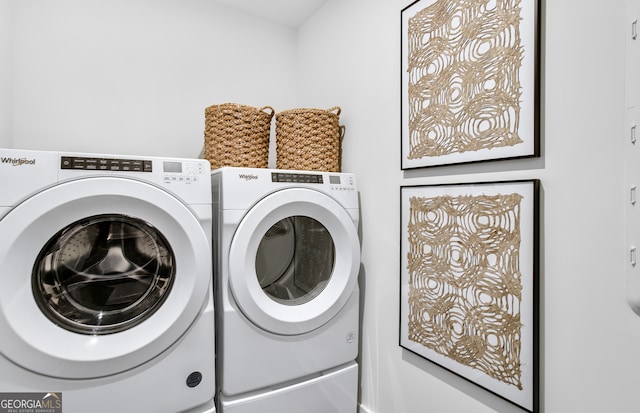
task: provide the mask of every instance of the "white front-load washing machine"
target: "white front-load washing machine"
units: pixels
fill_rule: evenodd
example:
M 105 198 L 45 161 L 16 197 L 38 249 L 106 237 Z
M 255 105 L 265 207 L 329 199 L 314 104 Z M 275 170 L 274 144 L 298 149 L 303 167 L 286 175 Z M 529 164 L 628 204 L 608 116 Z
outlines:
M 160 412 L 215 412 L 214 318 L 211 253 L 212 208 L 209 163 L 202 160 L 0 149 L 0 402 L 5 408 L 44 405 L 67 413 Z
M 282 413 L 354 413 L 357 409 L 358 378 L 359 290 L 357 281 L 360 267 L 359 208 L 356 180 L 354 174 L 225 167 L 212 172 L 212 186 L 214 210 L 214 239 L 218 239 L 214 260 L 216 300 L 218 409 L 223 413 L 277 412 Z

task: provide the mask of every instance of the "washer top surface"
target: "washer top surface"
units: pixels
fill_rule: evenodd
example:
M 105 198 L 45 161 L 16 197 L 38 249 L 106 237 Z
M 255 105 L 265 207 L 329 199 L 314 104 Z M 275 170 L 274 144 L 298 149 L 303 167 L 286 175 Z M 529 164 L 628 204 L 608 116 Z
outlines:
M 312 189 L 330 196 L 346 209 L 358 209 L 358 198 L 356 178 L 355 174 L 314 171 L 307 171 L 249 168 L 224 167 L 213 171 L 212 176 L 220 181 L 221 189 L 220 209 L 234 209 L 247 210 L 258 200 L 273 192 L 292 187 Z

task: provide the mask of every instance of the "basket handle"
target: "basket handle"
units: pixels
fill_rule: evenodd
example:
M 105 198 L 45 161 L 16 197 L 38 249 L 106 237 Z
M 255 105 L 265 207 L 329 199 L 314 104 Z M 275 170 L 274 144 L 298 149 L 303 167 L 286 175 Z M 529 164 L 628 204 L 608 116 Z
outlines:
M 332 112 L 337 110 L 336 115 L 339 116 L 341 112 L 341 108 L 338 106 L 334 106 L 336 107 L 333 107 L 327 110 L 328 112 Z
M 269 109 L 271 113 L 270 114 L 269 116 L 271 117 L 275 114 L 275 110 L 271 107 L 269 106 L 265 106 L 259 109 L 261 111 L 266 111 L 264 110 Z

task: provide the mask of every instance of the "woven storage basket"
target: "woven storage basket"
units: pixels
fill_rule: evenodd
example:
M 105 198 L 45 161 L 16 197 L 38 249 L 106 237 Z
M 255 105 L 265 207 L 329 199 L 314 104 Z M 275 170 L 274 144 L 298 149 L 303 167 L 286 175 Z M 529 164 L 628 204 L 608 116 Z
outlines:
M 343 136 L 344 128 L 339 125 L 339 117 L 341 110 L 338 106 L 327 110 L 317 109 L 293 109 L 277 113 L 276 118 L 276 168 L 281 169 L 316 170 L 320 171 L 341 172 L 341 143 Z
M 211 164 L 211 168 L 214 169 L 225 166 L 268 168 L 269 142 L 271 120 L 275 111 L 269 106 L 258 108 L 232 103 L 223 104 L 210 106 L 205 109 L 204 156 Z

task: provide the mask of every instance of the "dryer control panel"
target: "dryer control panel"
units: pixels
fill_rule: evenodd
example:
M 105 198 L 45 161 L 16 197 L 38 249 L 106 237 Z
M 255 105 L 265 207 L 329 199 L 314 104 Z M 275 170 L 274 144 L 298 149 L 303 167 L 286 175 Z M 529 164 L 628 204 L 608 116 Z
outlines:
M 323 177 L 321 174 L 301 173 L 277 172 L 272 172 L 272 182 L 300 183 L 316 183 L 323 184 Z
M 220 199 L 220 208 L 224 210 L 231 209 L 244 210 L 248 209 L 258 200 L 278 191 L 290 188 L 303 188 L 313 190 L 322 193 L 331 197 L 347 210 L 359 210 L 359 199 L 357 189 L 357 179 L 354 174 L 341 172 L 290 170 L 261 168 L 223 167 L 211 172 L 213 185 L 217 192 L 223 191 L 227 194 L 224 199 Z
M 353 175 L 347 174 L 318 173 L 288 172 L 272 172 L 271 175 L 272 182 L 277 183 L 289 183 L 312 184 L 323 184 L 329 187 L 333 191 L 355 191 L 355 184 Z

